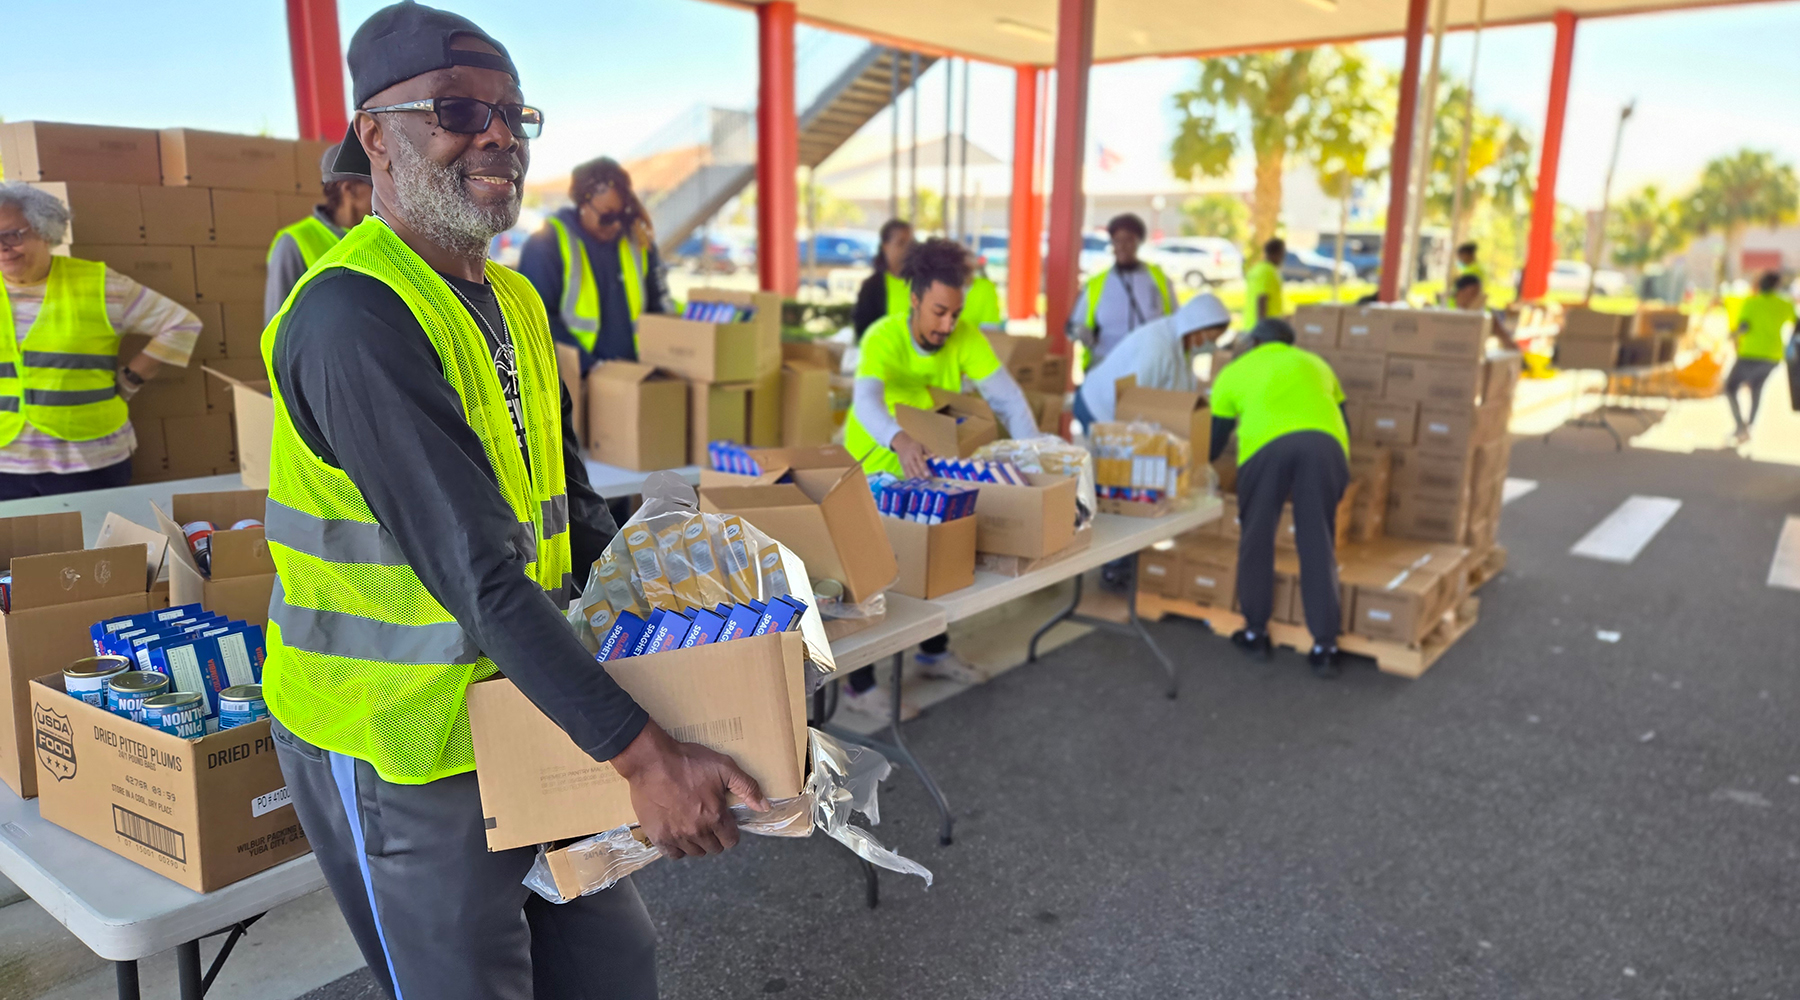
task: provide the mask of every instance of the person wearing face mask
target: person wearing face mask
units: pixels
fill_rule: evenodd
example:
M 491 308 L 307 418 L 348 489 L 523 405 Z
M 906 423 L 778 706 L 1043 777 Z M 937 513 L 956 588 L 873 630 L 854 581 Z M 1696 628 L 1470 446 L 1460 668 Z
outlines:
M 861 284 L 853 312 L 853 326 L 858 343 L 872 325 L 884 317 L 892 315 L 905 316 L 910 308 L 910 293 L 901 273 L 908 255 L 915 243 L 913 225 L 896 217 L 884 223 L 879 232 L 879 248 L 875 259 L 873 273 Z
M 1148 234 L 1144 221 L 1133 213 L 1123 213 L 1110 220 L 1107 227 L 1115 260 L 1114 266 L 1089 279 L 1070 314 L 1070 335 L 1090 350 L 1089 368 L 1102 362 L 1129 333 L 1150 321 L 1173 313 L 1177 307 L 1172 284 L 1159 266 L 1139 259 L 1138 251 Z
M 656 997 L 655 928 L 630 882 L 556 906 L 523 886 L 536 849 L 488 851 L 467 708 L 468 686 L 501 672 L 585 753 L 619 772 L 646 838 L 671 858 L 716 853 L 736 844 L 731 797 L 765 810 L 758 784 L 725 755 L 672 738 L 592 658 L 562 617 L 579 586 L 572 572 L 598 558 L 617 528 L 584 474 L 544 305 L 524 277 L 486 258 L 492 236 L 514 227 L 541 112 L 524 102 L 517 69 L 500 43 L 462 16 L 407 1 L 378 10 L 354 34 L 347 53 L 356 110 L 335 168 L 373 178 L 373 213 L 307 271 L 262 339 L 275 410 L 265 534 L 278 575 L 269 610 L 263 683 L 277 756 L 300 823 L 357 945 L 385 996 L 458 1000 L 587 996 Z
M 1174 315 L 1154 320 L 1131 332 L 1102 362 L 1091 368 L 1077 393 L 1073 407 L 1075 419 L 1085 426 L 1115 420 L 1116 380 L 1134 375 L 1138 386 L 1162 390 L 1193 391 L 1199 387 L 1191 365 L 1196 354 L 1212 351 L 1232 320 L 1228 311 L 1217 297 L 1207 292 L 1188 300 Z
M 341 144 L 334 144 L 324 152 L 321 162 L 321 186 L 323 202 L 315 206 L 312 214 L 285 227 L 277 232 L 268 252 L 264 315 L 265 324 L 279 312 L 289 292 L 311 265 L 369 214 L 372 187 L 367 176 L 337 172 L 333 169 Z
M 542 297 L 556 342 L 577 348 L 581 371 L 584 376 L 597 361 L 637 359 L 636 328 L 641 314 L 670 312 L 665 272 L 648 213 L 636 195 L 629 174 L 614 160 L 603 157 L 578 165 L 571 173 L 569 196 L 573 206 L 554 212 L 522 248 L 518 267 Z
M 125 402 L 166 364 L 186 367 L 202 326 L 193 312 L 99 262 L 51 254 L 67 233 L 71 215 L 65 205 L 49 193 L 19 183 L 0 186 L 0 352 L 0 500 L 60 494 L 128 485 L 132 475 L 131 455 L 138 443 Z M 116 371 L 121 337 L 132 333 L 151 337 L 144 349 Z

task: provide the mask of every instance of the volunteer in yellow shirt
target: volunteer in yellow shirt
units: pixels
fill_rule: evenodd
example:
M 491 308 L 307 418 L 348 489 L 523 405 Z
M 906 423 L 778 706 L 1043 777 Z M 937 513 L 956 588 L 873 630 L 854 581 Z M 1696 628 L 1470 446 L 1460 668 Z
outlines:
M 1738 357 L 1726 380 L 1726 393 L 1736 425 L 1735 441 L 1740 444 L 1749 440 L 1758 411 L 1764 382 L 1782 360 L 1782 329 L 1796 320 L 1795 303 L 1776 292 L 1780 279 L 1778 274 L 1769 271 L 1759 279 L 1757 293 L 1746 300 L 1740 308 L 1738 328 L 1736 332 Z M 1739 389 L 1744 386 L 1750 388 L 1750 405 L 1748 421 L 1740 412 Z
M 967 252 L 971 276 L 969 284 L 965 291 L 963 318 L 980 329 L 1003 332 L 1005 321 L 996 284 L 985 273 L 985 258 L 971 250 Z
M 905 315 L 908 308 L 908 294 L 901 275 L 907 255 L 915 244 L 913 227 L 908 221 L 895 218 L 884 222 L 879 231 L 879 246 L 875 256 L 873 272 L 860 286 L 852 317 L 856 337 L 859 342 L 871 326 L 885 315 Z
M 1264 319 L 1284 315 L 1283 287 L 1280 269 L 1286 257 L 1285 241 L 1274 237 L 1264 245 L 1264 259 L 1251 266 L 1245 273 L 1245 294 L 1242 330 L 1252 330 Z
M 867 329 L 862 340 L 854 385 L 853 405 L 846 424 L 845 447 L 862 462 L 866 472 L 923 478 L 931 475 L 926 463 L 932 452 L 901 429 L 893 414 L 899 404 L 932 409 L 931 388 L 962 392 L 966 381 L 973 383 L 1013 437 L 1032 437 L 1038 434 L 1034 416 L 1020 388 L 1001 364 L 986 337 L 962 315 L 970 269 L 964 248 L 950 239 L 930 239 L 911 248 L 902 270 L 911 300 L 906 314 L 884 316 Z M 923 675 L 972 684 L 984 681 L 987 676 L 949 651 L 947 634 L 922 643 L 917 658 Z M 907 707 L 894 704 L 886 690 L 876 686 L 872 668 L 865 668 L 850 675 L 848 707 L 882 719 L 906 717 Z
M 1478 244 L 1472 241 L 1463 243 L 1456 248 L 1457 270 L 1457 276 L 1474 275 L 1485 281 L 1485 271 L 1477 260 Z
M 1345 397 L 1335 374 L 1320 356 L 1293 346 L 1293 327 L 1279 319 L 1264 319 L 1251 331 L 1248 349 L 1223 369 L 1213 382 L 1211 461 L 1217 461 L 1235 428 L 1238 438 L 1237 489 L 1240 525 L 1237 592 L 1246 624 L 1231 640 L 1253 658 L 1267 662 L 1273 654 L 1267 628 L 1273 605 L 1275 535 L 1284 504 L 1292 502 L 1306 623 L 1315 641 L 1308 659 L 1315 674 L 1323 678 L 1338 676 L 1337 638 L 1341 622 L 1334 540 L 1337 507 L 1349 482 L 1347 429 L 1342 407 Z

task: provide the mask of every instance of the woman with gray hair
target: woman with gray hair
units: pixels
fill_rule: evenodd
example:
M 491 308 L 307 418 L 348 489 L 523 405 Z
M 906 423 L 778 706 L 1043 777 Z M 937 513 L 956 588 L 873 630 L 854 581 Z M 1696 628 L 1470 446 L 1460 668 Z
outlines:
M 138 444 L 125 403 L 165 363 L 186 367 L 202 324 L 190 310 L 100 263 L 51 253 L 65 238 L 71 216 L 63 203 L 48 193 L 19 183 L 0 185 L 0 328 L 0 351 L 0 501 L 128 485 L 131 479 L 131 455 Z M 120 338 L 136 334 L 152 338 L 142 351 L 120 367 Z

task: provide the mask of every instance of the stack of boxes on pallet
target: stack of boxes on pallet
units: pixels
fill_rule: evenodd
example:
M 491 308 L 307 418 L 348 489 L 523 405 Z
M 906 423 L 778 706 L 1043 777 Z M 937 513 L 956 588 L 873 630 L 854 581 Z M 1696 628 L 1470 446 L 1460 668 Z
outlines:
M 187 369 L 166 366 L 129 404 L 139 444 L 133 459 L 134 482 L 160 481 L 226 473 L 238 470 L 231 388 L 201 372 L 202 365 L 254 382 L 265 379 L 259 348 L 268 249 L 276 230 L 311 213 L 319 198 L 318 164 L 326 144 L 174 128 L 157 130 L 34 122 L 0 124 L 0 158 L 7 181 L 26 181 L 56 195 L 71 207 L 70 243 L 57 252 L 100 262 L 183 304 L 201 318 L 203 328 Z M 142 338 L 130 337 L 121 344 L 121 359 L 129 359 L 145 346 Z
M 1687 315 L 1676 309 L 1647 310 L 1634 315 L 1606 313 L 1582 307 L 1565 308 L 1563 323 L 1556 342 L 1556 364 L 1564 369 L 1612 371 L 1621 368 L 1642 368 L 1673 362 L 1680 339 L 1687 329 Z

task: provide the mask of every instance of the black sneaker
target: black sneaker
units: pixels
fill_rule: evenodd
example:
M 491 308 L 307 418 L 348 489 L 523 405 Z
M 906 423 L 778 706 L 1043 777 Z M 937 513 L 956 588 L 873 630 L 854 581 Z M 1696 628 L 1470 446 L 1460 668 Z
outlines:
M 1269 662 L 1272 658 L 1272 641 L 1267 633 L 1254 634 L 1245 629 L 1239 629 L 1230 636 L 1231 642 L 1253 660 L 1260 662 Z
M 1311 669 L 1315 676 L 1321 679 L 1335 679 L 1341 675 L 1340 656 L 1338 648 L 1334 645 L 1329 647 L 1315 644 L 1309 653 L 1308 659 Z

